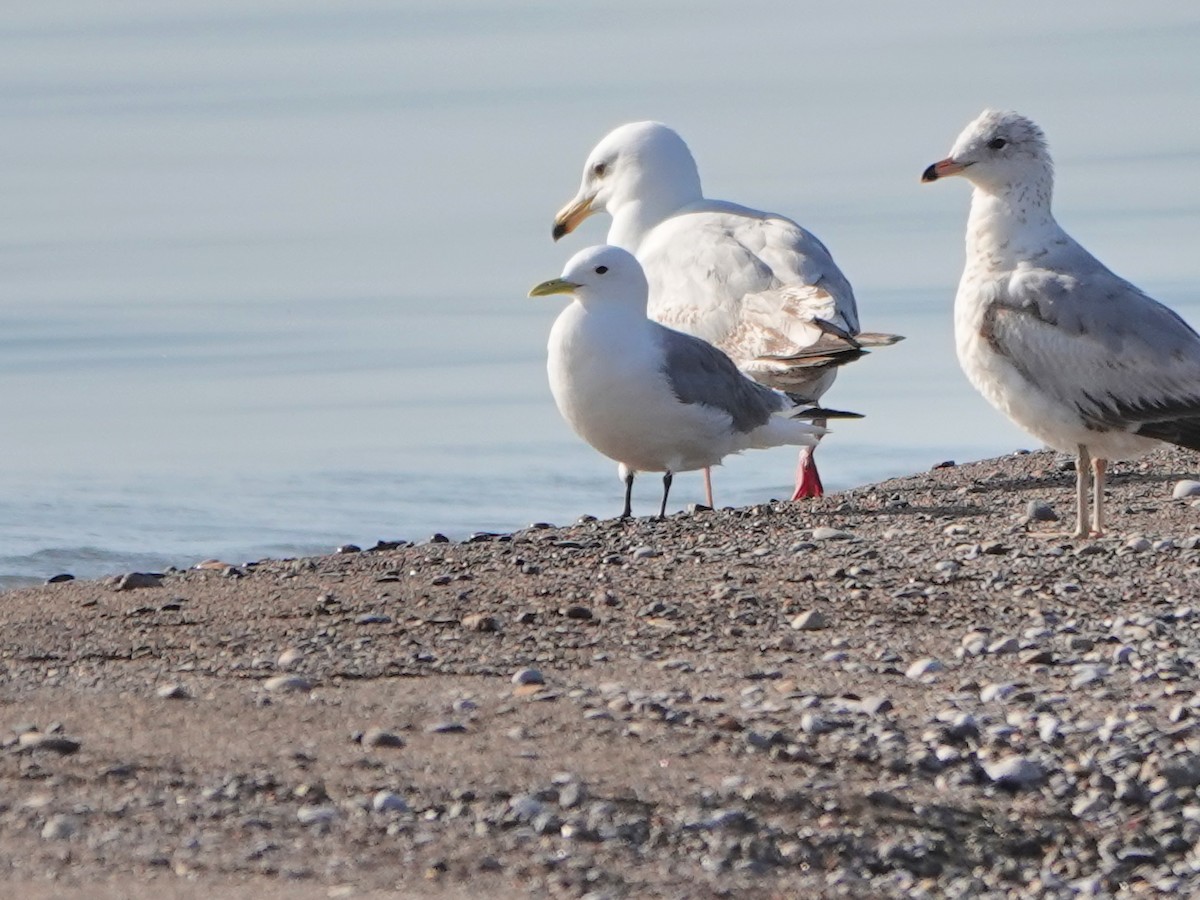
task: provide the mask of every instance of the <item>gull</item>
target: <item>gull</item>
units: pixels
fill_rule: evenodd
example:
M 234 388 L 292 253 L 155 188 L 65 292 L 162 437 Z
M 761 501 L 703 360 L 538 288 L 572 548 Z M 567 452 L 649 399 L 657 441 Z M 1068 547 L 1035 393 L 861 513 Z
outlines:
M 1077 455 L 1077 537 L 1104 533 L 1103 491 L 1108 460 L 1138 457 L 1164 442 L 1200 451 L 1200 335 L 1176 313 L 1110 271 L 1066 233 L 1052 216 L 1053 166 L 1042 129 L 1016 112 L 988 110 L 968 125 L 955 142 L 948 157 L 927 167 L 922 182 L 960 174 L 974 186 L 966 235 L 966 263 L 954 302 L 955 337 L 959 363 L 975 388 L 1018 425 L 1053 448 Z M 1089 483 L 1094 477 L 1094 509 L 1088 526 Z
M 649 279 L 649 316 L 659 323 L 709 341 L 731 357 L 742 371 L 759 382 L 790 393 L 804 403 L 816 403 L 836 379 L 836 366 L 863 356 L 865 347 L 895 343 L 899 336 L 861 333 L 853 290 L 821 241 L 794 222 L 776 214 L 703 197 L 697 166 L 687 145 L 674 130 L 656 121 L 624 124 L 606 135 L 587 157 L 578 194 L 556 215 L 552 234 L 556 241 L 593 213 L 608 212 L 612 220 L 606 243 L 634 252 Z M 824 494 L 809 445 L 799 453 L 793 500 Z M 705 468 L 706 495 L 711 507 L 711 481 Z
M 812 446 L 826 430 L 801 418 L 831 417 L 832 411 L 807 408 L 790 397 L 747 378 L 724 353 L 702 340 L 657 324 L 647 317 L 648 283 L 636 257 L 621 248 L 603 245 L 582 250 L 567 263 L 561 277 L 537 284 L 529 293 L 533 297 L 570 293 L 573 300 L 553 323 L 548 344 L 548 376 L 558 410 L 576 433 L 595 449 L 619 463 L 619 476 L 626 486 L 622 518 L 630 517 L 633 481 L 637 472 L 664 472 L 660 517 L 664 516 L 673 473 L 717 465 L 731 452 L 784 445 Z

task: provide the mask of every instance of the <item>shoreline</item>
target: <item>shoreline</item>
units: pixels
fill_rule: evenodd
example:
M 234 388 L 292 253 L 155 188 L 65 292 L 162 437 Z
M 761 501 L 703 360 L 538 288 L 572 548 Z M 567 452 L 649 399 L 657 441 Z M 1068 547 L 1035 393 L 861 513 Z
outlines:
M 836 493 L 814 502 L 529 529 L 491 538 L 167 573 L 157 587 L 81 581 L 7 591 L 0 609 L 3 698 L 10 711 L 0 735 L 0 858 L 26 897 L 222 897 L 517 896 L 1072 896 L 1081 891 L 1199 891 L 1200 775 L 1200 506 L 1171 498 L 1173 484 L 1200 471 L 1197 455 L 1169 449 L 1116 468 L 1109 487 L 1112 535 L 1078 542 L 1036 532 L 1073 524 L 1073 477 L 1048 450 L 945 468 Z M 1048 503 L 1065 521 L 1023 523 L 1030 501 Z

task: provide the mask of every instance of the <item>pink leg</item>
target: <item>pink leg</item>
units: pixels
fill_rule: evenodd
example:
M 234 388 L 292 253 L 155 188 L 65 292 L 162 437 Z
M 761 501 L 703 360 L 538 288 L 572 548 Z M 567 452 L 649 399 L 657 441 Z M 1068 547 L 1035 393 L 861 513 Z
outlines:
M 715 510 L 713 496 L 711 478 L 711 472 L 710 468 L 706 467 L 702 470 L 705 489 L 706 505 Z
M 805 447 L 800 450 L 797 467 L 795 489 L 791 499 L 794 501 L 807 498 L 819 497 L 824 495 L 824 490 L 813 456 L 814 447 Z

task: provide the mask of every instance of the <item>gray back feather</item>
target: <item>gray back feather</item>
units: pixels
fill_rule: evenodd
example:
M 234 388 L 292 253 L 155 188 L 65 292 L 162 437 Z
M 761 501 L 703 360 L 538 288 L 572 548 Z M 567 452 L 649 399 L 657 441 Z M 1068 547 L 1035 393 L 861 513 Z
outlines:
M 729 414 L 737 431 L 747 433 L 766 423 L 773 414 L 782 410 L 787 403 L 781 395 L 743 375 L 728 356 L 703 340 L 663 327 L 660 334 L 665 357 L 664 373 L 676 397 L 683 403 L 708 405 Z

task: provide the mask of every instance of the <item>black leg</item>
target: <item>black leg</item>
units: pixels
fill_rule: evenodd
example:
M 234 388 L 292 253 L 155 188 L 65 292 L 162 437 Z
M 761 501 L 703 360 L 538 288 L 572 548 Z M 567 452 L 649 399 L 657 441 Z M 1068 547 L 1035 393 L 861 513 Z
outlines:
M 670 488 L 672 483 L 673 477 L 672 472 L 668 471 L 663 475 L 663 482 L 664 488 L 662 502 L 660 509 L 660 519 L 665 518 L 665 512 Z
M 635 474 L 633 471 L 629 471 L 624 479 L 625 483 L 625 488 L 624 509 L 621 515 L 622 519 L 630 518 L 632 514 L 631 506 L 632 492 Z

